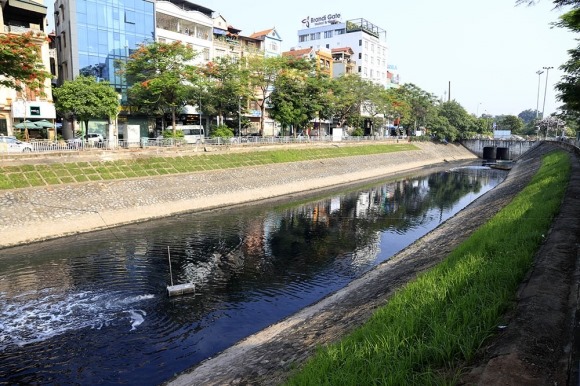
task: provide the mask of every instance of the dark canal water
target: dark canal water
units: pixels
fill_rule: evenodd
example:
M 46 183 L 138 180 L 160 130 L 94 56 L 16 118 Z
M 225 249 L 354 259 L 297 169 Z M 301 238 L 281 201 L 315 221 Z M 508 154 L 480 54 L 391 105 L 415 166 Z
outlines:
M 156 385 L 232 345 L 237 341 L 278 321 L 331 293 L 390 257 L 452 216 L 472 201 L 501 182 L 507 174 L 503 171 L 473 167 L 376 184 L 298 203 L 289 202 L 187 215 L 32 245 L 0 250 L 0 384 L 125 384 Z M 174 283 L 196 282 L 197 294 L 168 298 L 165 287 L 170 283 L 167 246 L 170 250 Z

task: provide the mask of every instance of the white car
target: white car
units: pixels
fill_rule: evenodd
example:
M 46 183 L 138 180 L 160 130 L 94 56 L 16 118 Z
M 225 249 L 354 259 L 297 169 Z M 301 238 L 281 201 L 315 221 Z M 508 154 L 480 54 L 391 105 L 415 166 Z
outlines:
M 104 139 L 102 135 L 97 133 L 88 133 L 85 137 L 86 141 L 90 144 L 96 145 L 100 144 L 104 142 Z
M 30 143 L 21 141 L 17 139 L 13 136 L 0 136 L 0 152 L 30 152 L 34 149 Z

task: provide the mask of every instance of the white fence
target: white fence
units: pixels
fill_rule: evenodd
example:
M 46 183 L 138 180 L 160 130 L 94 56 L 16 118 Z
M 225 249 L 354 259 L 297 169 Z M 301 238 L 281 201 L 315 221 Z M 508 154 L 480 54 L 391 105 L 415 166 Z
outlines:
M 34 152 L 58 152 L 108 150 L 115 150 L 144 148 L 167 147 L 187 147 L 191 148 L 213 146 L 219 147 L 224 146 L 241 147 L 257 145 L 269 145 L 303 143 L 316 143 L 333 142 L 332 136 L 293 137 L 293 136 L 270 137 L 252 136 L 247 137 L 217 138 L 206 138 L 203 144 L 190 144 L 181 139 L 162 138 L 158 139 L 142 138 L 138 141 L 131 142 L 122 140 L 118 141 L 89 142 L 80 140 L 68 141 L 30 140 Z M 340 140 L 346 142 L 368 142 L 372 141 L 391 142 L 397 141 L 401 139 L 396 137 L 382 137 L 376 136 L 354 137 L 350 136 Z

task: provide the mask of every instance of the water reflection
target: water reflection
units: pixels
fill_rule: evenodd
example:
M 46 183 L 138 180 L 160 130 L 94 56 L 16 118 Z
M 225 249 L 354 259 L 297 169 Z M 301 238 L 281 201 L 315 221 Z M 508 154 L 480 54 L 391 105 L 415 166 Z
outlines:
M 484 168 L 463 168 L 351 190 L 298 205 L 289 203 L 275 207 L 259 206 L 208 213 L 189 214 L 133 226 L 4 250 L 0 259 L 0 383 L 47 383 L 116 384 L 120 383 L 159 384 L 173 375 L 226 348 L 238 340 L 287 316 L 340 288 L 425 234 L 502 180 L 506 172 Z M 165 292 L 169 282 L 168 245 L 170 249 L 174 283 L 195 281 L 197 295 L 169 298 Z

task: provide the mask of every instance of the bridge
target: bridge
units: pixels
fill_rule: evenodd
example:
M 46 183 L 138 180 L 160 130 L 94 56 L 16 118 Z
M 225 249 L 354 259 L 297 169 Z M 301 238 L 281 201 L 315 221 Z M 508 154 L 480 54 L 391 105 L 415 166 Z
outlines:
M 471 139 L 467 140 L 462 140 L 461 144 L 480 158 L 487 160 L 514 160 L 518 158 L 526 152 L 539 144 L 541 141 L 511 140 L 502 140 L 496 139 L 494 140 Z

